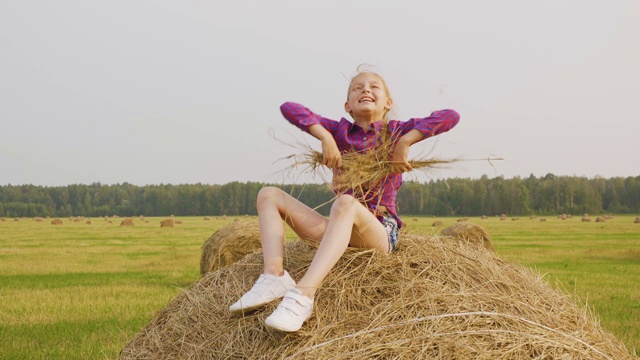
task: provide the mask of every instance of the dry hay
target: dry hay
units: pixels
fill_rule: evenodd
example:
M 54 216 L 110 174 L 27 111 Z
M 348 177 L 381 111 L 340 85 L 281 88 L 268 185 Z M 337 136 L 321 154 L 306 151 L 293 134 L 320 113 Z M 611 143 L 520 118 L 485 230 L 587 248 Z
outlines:
M 488 219 L 488 216 L 484 215 L 482 217 L 481 215 L 481 220 L 485 220 Z
M 87 225 L 91 225 L 92 224 L 91 220 L 88 220 L 84 223 Z
M 636 217 L 634 223 L 640 223 L 640 217 Z
M 465 218 L 460 218 L 455 221 L 460 222 L 468 221 L 468 217 L 463 217 Z
M 443 221 L 437 220 L 432 223 L 432 227 L 440 227 L 444 225 Z
M 160 227 L 174 227 L 174 219 L 170 218 L 169 218 L 162 220 L 160 223 Z
M 211 218 L 207 216 L 205 216 L 203 220 L 207 221 L 211 220 Z
M 21 220 L 18 218 L 14 218 L 14 222 L 18 222 Z
M 1 217 L 0 220 L 0 222 L 5 222 L 6 220 L 6 218 L 5 217 Z
M 130 218 L 125 218 L 120 224 L 120 226 L 133 226 L 134 224 L 133 220 Z
M 207 274 L 177 297 L 128 343 L 119 354 L 122 359 L 452 359 L 632 359 L 622 342 L 601 328 L 588 311 L 576 304 L 571 297 L 556 290 L 530 269 L 503 261 L 491 252 L 458 242 L 446 241 L 439 237 L 405 234 L 391 256 L 368 250 L 349 248 L 326 278 L 316 296 L 314 313 L 298 333 L 286 334 L 264 327 L 264 319 L 278 306 L 276 301 L 245 317 L 229 314 L 228 307 L 250 288 L 262 270 L 262 252 L 255 252 L 232 265 Z M 294 279 L 301 279 L 317 249 L 307 242 L 296 240 L 285 245 L 285 266 Z
M 461 223 L 456 223 L 444 229 L 440 233 L 441 235 L 447 237 L 452 237 L 477 246 L 481 246 L 490 251 L 495 251 L 488 233 L 484 228 L 476 224 L 467 222 L 459 222 Z
M 203 243 L 200 264 L 200 271 L 202 275 L 208 272 L 213 271 L 232 264 L 241 259 L 248 254 L 261 249 L 260 233 L 257 219 L 237 219 L 237 220 L 215 232 L 210 238 Z
M 597 217 L 595 221 L 596 222 L 605 222 L 605 218 L 603 217 Z
M 180 220 L 175 220 L 175 224 L 178 225 L 184 223 Z
M 546 218 L 540 218 L 540 222 L 546 222 L 547 221 Z
M 584 222 L 591 222 L 591 218 L 587 215 L 586 215 L 582 217 L 581 221 Z
M 331 183 L 332 189 L 338 194 L 349 193 L 358 199 L 372 199 L 377 197 L 382 189 L 378 184 L 392 174 L 392 155 L 395 148 L 394 144 L 401 135 L 397 133 L 391 133 L 385 123 L 380 130 L 379 145 L 362 152 L 352 151 L 341 153 L 342 166 L 337 170 L 332 172 L 332 178 L 328 180 L 320 170 L 325 169 L 322 164 L 323 154 L 306 145 L 300 145 L 303 149 L 303 154 L 296 154 L 286 157 L 293 160 L 292 169 L 300 166 L 304 167 L 303 172 L 309 172 L 319 177 L 327 183 Z M 427 170 L 442 167 L 463 160 L 459 159 L 451 159 L 447 160 L 432 158 L 421 158 L 408 160 L 413 170 Z M 502 160 L 501 158 L 485 160 Z
M 57 218 L 51 221 L 52 226 L 53 225 L 62 225 L 63 223 L 64 222 L 60 219 Z

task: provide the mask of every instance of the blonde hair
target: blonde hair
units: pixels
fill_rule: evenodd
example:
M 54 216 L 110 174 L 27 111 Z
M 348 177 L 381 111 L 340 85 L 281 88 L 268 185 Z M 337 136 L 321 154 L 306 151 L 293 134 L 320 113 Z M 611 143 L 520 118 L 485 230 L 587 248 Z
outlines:
M 356 74 L 351 77 L 348 88 L 347 93 L 347 102 L 350 96 L 351 88 L 355 79 L 359 76 L 365 74 L 370 74 L 375 76 L 383 83 L 385 93 L 388 98 L 392 98 L 389 88 L 386 82 L 382 76 L 378 73 L 374 71 L 370 70 L 371 65 L 362 64 L 356 69 Z M 388 122 L 391 118 L 391 108 L 385 108 L 383 116 L 383 121 Z M 349 114 L 353 117 L 353 114 Z

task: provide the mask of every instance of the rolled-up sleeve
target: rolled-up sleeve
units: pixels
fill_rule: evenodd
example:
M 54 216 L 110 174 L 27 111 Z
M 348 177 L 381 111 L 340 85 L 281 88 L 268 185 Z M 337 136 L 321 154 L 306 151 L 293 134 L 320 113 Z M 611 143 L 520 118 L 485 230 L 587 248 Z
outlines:
M 308 128 L 312 125 L 321 123 L 321 116 L 314 113 L 307 108 L 299 104 L 291 102 L 286 102 L 280 106 L 281 113 L 289 122 L 305 132 L 308 132 Z
M 403 134 L 413 129 L 419 130 L 423 134 L 425 139 L 448 131 L 458 124 L 460 117 L 459 113 L 454 110 L 449 109 L 433 111 L 430 116 L 425 118 L 413 118 L 403 123 L 401 129 L 402 134 Z

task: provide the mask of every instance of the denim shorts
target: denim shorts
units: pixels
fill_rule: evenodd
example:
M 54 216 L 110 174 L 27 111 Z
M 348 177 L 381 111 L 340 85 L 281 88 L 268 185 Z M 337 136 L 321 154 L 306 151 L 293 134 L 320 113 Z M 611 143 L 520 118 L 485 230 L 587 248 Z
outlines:
M 396 246 L 398 241 L 398 227 L 396 219 L 392 215 L 387 213 L 383 215 L 382 224 L 385 228 L 387 232 L 389 244 L 389 251 L 391 253 Z

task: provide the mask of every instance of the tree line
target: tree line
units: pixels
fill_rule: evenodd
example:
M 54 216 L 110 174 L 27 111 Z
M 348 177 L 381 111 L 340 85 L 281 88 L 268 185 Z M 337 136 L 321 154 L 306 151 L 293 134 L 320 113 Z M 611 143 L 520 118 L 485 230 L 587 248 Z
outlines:
M 208 216 L 257 214 L 256 199 L 259 190 L 265 186 L 277 186 L 326 215 L 330 208 L 329 204 L 334 195 L 327 184 L 284 185 L 249 182 L 232 182 L 224 185 L 190 184 L 176 185 L 166 184 L 138 186 L 127 183 L 111 185 L 96 183 L 88 185 L 77 184 L 55 187 L 28 185 L 10 185 L 0 186 L 0 217 L 64 217 L 75 216 L 98 217 L 115 215 L 122 216 Z M 489 178 L 485 175 L 478 179 L 460 178 L 432 180 L 427 182 L 406 181 L 398 193 L 397 200 L 400 215 L 431 216 L 472 216 L 509 214 L 514 216 L 568 214 L 640 214 L 640 176 L 632 177 L 594 178 L 547 175 L 543 177 L 530 176 L 526 178 L 516 177 L 509 179 L 502 177 Z

